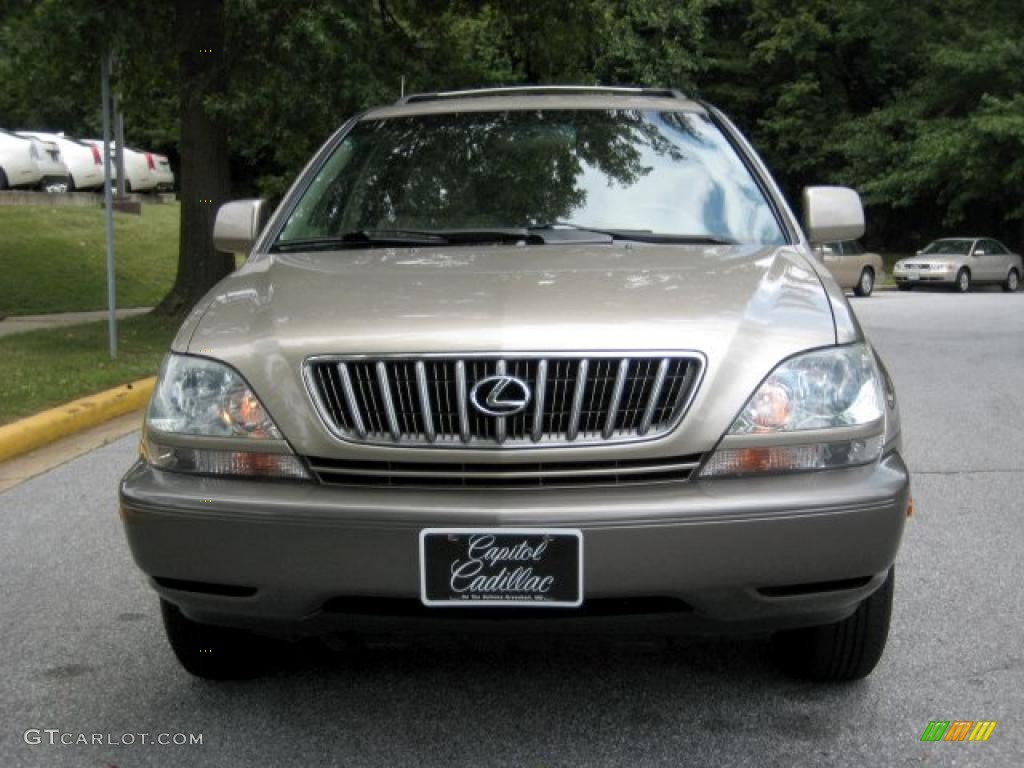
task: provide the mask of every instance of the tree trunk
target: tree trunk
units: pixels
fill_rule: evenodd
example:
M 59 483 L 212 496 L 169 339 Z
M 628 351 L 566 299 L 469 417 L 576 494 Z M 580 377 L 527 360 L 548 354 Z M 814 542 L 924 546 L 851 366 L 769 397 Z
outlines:
M 217 282 L 234 269 L 234 256 L 216 251 L 212 239 L 213 224 L 218 207 L 229 198 L 230 176 L 226 127 L 208 113 L 205 103 L 208 97 L 223 93 L 226 89 L 224 0 L 175 0 L 178 47 L 180 102 L 180 234 L 177 276 L 172 290 L 163 300 L 157 310 L 159 314 L 183 315 Z

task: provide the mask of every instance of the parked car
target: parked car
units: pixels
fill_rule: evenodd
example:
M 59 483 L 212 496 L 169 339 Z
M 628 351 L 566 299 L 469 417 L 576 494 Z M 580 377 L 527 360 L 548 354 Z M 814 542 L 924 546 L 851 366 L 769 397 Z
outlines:
M 69 174 L 61 154 L 60 148 L 56 142 L 49 140 L 33 137 L 24 137 L 36 146 L 36 160 L 41 176 L 40 187 L 49 192 L 66 192 L 69 188 Z
M 816 249 L 826 267 L 842 288 L 852 289 L 857 296 L 865 297 L 870 296 L 877 281 L 884 273 L 884 262 L 879 254 L 866 251 L 858 241 L 824 243 Z
M 42 173 L 38 163 L 39 147 L 31 141 L 0 128 L 0 190 L 17 187 L 29 187 L 36 186 L 42 181 Z
M 988 284 L 1001 284 L 1007 292 L 1017 291 L 1023 270 L 1021 256 L 1012 252 L 997 239 L 980 237 L 945 238 L 934 241 L 914 256 L 902 259 L 895 263 L 893 276 L 899 290 L 909 290 L 918 285 L 943 285 L 961 293 L 967 293 L 973 285 Z
M 156 180 L 157 184 L 156 188 L 161 191 L 170 191 L 174 189 L 175 178 L 168 158 L 161 154 L 149 152 L 145 152 L 147 164 Z
M 82 190 L 102 187 L 104 175 L 101 152 L 98 147 L 64 135 L 37 131 L 18 131 L 19 135 L 53 143 L 58 146 L 62 160 L 67 172 L 68 190 Z
M 155 172 L 155 166 L 152 160 L 147 158 L 146 153 L 126 147 L 124 151 L 125 192 L 141 192 L 154 190 L 159 185 L 159 180 Z M 117 148 L 116 143 L 111 143 L 111 149 L 114 154 L 111 159 L 112 165 L 111 177 L 114 181 L 117 177 L 116 162 L 116 156 Z M 103 151 L 103 140 L 85 139 L 87 143 L 97 147 L 102 154 Z
M 120 486 L 121 516 L 134 558 L 159 594 L 168 639 L 181 664 L 194 674 L 215 678 L 251 674 L 260 667 L 259 633 L 315 634 L 426 625 L 508 632 L 562 628 L 772 632 L 788 670 L 820 680 L 858 679 L 873 670 L 887 639 L 897 553 L 910 500 L 892 383 L 841 291 L 812 253 L 812 243 L 854 240 L 863 234 L 864 214 L 856 191 L 835 187 L 807 188 L 803 229 L 753 149 L 722 112 L 670 90 L 624 88 L 533 87 L 416 95 L 353 117 L 315 156 L 263 228 L 263 201 L 228 202 L 217 214 L 213 237 L 219 250 L 250 255 L 194 308 L 165 357 L 146 417 L 140 457 Z
M 37 186 L 52 192 L 68 191 L 68 173 L 62 159 L 59 146 L 55 142 L 30 136 L 23 136 L 7 131 L 2 131 L 9 154 L 8 169 L 0 162 L 4 178 L 0 180 L 0 188 L 7 186 Z M 28 154 L 26 159 L 24 144 L 17 144 L 18 141 L 28 143 Z

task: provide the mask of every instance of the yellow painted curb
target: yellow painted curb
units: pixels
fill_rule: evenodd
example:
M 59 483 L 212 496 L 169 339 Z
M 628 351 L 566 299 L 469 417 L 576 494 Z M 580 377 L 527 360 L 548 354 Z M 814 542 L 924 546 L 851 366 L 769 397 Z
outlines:
M 61 438 L 71 435 L 146 406 L 156 381 L 155 377 L 149 377 L 90 396 L 76 400 L 7 425 L 0 428 L 0 462 L 41 447 Z

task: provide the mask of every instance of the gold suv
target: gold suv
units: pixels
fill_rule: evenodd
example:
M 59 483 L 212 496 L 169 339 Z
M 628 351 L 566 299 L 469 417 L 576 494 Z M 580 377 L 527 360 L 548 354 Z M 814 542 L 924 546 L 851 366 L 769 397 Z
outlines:
M 854 240 L 865 229 L 860 199 L 852 190 L 828 186 L 805 189 L 802 226 L 750 145 L 719 110 L 669 90 L 545 87 L 418 95 L 353 116 L 316 154 L 264 226 L 260 201 L 231 202 L 220 210 L 213 235 L 220 249 L 248 254 L 245 264 L 211 291 L 185 320 L 163 365 L 145 423 L 141 457 L 121 482 L 121 514 L 135 560 L 160 597 L 169 642 L 186 669 L 209 678 L 248 674 L 259 668 L 263 636 L 417 629 L 515 631 L 772 632 L 788 669 L 824 681 L 868 675 L 882 653 L 889 626 L 896 558 L 908 504 L 908 472 L 900 453 L 900 422 L 892 385 L 839 288 L 812 253 L 812 243 Z

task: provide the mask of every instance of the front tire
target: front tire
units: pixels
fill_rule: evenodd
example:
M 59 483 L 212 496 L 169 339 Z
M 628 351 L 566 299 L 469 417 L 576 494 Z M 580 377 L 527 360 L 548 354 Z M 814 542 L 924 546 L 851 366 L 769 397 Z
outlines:
M 873 291 L 875 280 L 874 270 L 866 266 L 862 271 L 858 280 L 857 284 L 854 288 L 855 295 L 861 297 L 867 297 L 871 295 Z
M 958 293 L 968 293 L 971 288 L 971 277 L 969 271 L 965 268 L 961 268 L 957 274 L 956 281 L 954 285 L 954 291 Z
M 8 179 L 4 170 L 0 167 L 0 190 L 8 190 L 9 184 Z
M 1004 291 L 1012 293 L 1017 291 L 1019 286 L 1019 275 L 1016 269 L 1011 269 L 1003 286 Z
M 263 670 L 264 652 L 264 642 L 252 633 L 243 630 L 216 626 L 197 622 L 187 617 L 173 604 L 161 599 L 161 612 L 167 638 L 177 659 L 186 670 L 197 677 L 214 680 L 241 679 L 255 676 Z
M 892 610 L 895 575 L 893 566 L 881 587 L 862 602 L 850 617 L 833 624 L 781 632 L 772 638 L 782 666 L 790 675 L 822 682 L 842 682 L 862 679 L 872 672 L 882 655 L 887 640 Z

